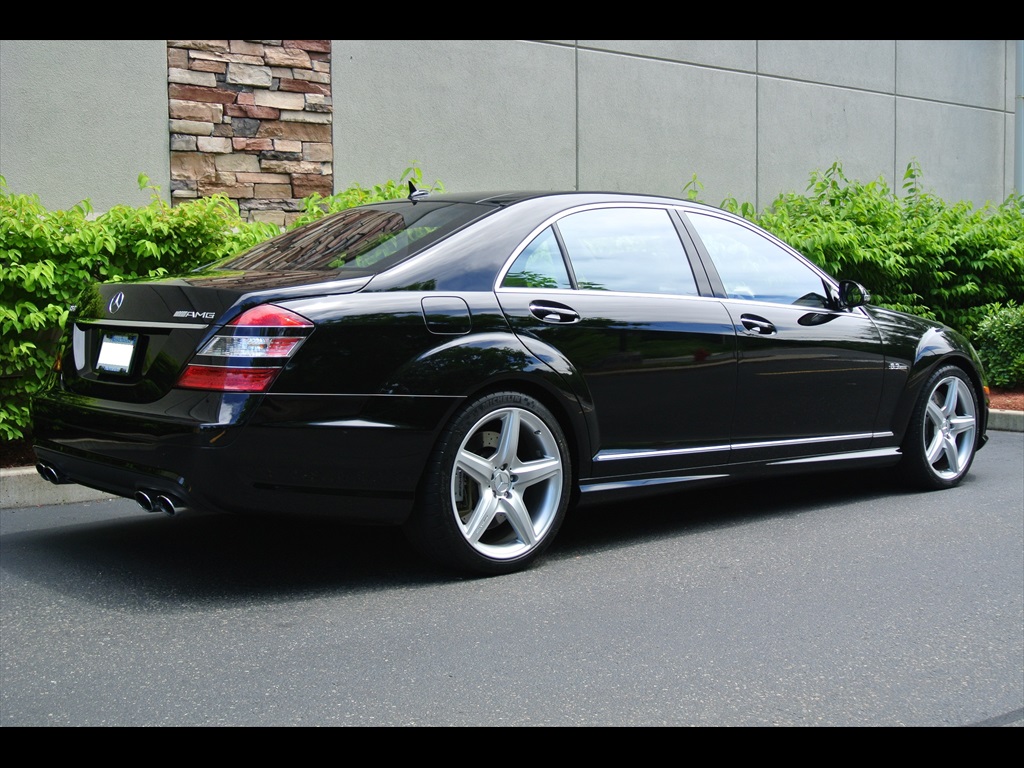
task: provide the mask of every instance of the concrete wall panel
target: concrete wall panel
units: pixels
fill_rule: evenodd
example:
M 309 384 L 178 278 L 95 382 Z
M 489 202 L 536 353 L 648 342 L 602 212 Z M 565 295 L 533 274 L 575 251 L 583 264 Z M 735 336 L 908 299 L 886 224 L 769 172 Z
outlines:
M 1015 155 L 1015 148 L 1014 123 L 1015 119 L 1013 114 L 1007 114 L 1004 118 L 1004 169 L 1003 192 L 1002 199 L 1004 200 L 1014 193 Z
M 575 137 L 574 50 L 570 47 L 524 41 L 387 41 L 337 40 L 332 42 L 335 165 L 335 190 L 341 190 L 353 182 L 370 184 L 397 177 L 412 161 L 419 161 L 426 181 L 442 180 L 450 190 L 477 191 L 505 188 L 572 188 L 575 183 Z
M 764 208 L 781 192 L 804 193 L 812 171 L 824 171 L 836 162 L 840 163 L 847 178 L 867 182 L 882 176 L 891 181 L 894 166 L 895 146 L 893 137 L 894 107 L 892 98 L 874 93 L 766 78 L 760 78 L 758 97 L 758 209 Z
M 877 40 L 794 40 L 786 41 L 766 40 L 757 42 L 758 74 L 888 93 L 893 93 L 895 86 L 895 41 Z
M 752 199 L 755 181 L 755 131 L 754 114 L 755 80 L 754 76 L 656 60 L 623 57 L 611 54 L 582 51 L 579 65 L 580 188 L 637 191 L 680 196 L 694 173 L 704 186 L 702 199 L 717 205 L 725 196 Z
M 963 107 L 911 99 L 898 99 L 897 105 L 896 158 L 900 173 L 913 158 L 919 161 L 923 174 L 920 181 L 924 188 L 947 201 L 970 200 L 980 205 L 987 201 L 1000 202 L 1004 199 L 1005 151 L 1005 119 L 1002 113 L 971 109 Z
M 594 49 L 636 56 L 661 59 L 704 66 L 754 72 L 757 62 L 756 56 L 757 42 L 750 40 L 581 40 L 577 42 L 581 48 Z
M 923 40 L 923 41 L 897 41 L 897 95 L 999 110 L 1006 109 L 1005 78 L 1007 40 Z
M 138 190 L 138 174 L 147 175 L 166 201 L 170 197 L 170 187 L 166 41 L 159 40 L 1 40 L 0 45 L 0 171 L 12 192 L 38 195 L 45 208 L 66 209 L 87 198 L 98 213 L 119 204 L 146 205 L 152 193 Z
M 1005 48 L 1005 62 L 1004 66 L 1005 76 L 1005 100 L 1004 109 L 1012 115 L 1015 111 L 1015 100 L 1018 88 L 1024 88 L 1024 83 L 1017 83 L 1016 56 L 1016 41 L 1013 40 L 1003 41 Z

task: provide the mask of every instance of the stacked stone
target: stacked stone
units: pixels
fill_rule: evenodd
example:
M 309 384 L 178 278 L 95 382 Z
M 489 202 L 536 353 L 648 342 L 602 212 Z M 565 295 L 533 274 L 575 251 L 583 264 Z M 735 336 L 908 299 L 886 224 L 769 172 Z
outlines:
M 333 162 L 330 40 L 173 40 L 168 42 L 168 81 L 172 204 L 220 193 L 236 201 L 246 221 L 263 221 L 285 226 L 303 210 L 302 199 L 315 192 L 327 196 L 333 193 Z

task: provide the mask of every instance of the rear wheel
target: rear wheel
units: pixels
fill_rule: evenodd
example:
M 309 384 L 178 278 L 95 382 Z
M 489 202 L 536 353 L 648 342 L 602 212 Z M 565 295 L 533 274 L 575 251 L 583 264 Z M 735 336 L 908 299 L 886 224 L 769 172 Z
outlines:
M 965 373 L 957 366 L 947 366 L 935 372 L 923 388 L 913 413 L 903 445 L 903 468 L 907 479 L 915 485 L 928 489 L 949 488 L 959 483 L 969 470 L 976 452 L 978 429 L 978 398 L 973 385 Z
M 535 399 L 518 392 L 498 392 L 480 398 L 466 405 L 453 419 L 438 442 L 421 489 L 417 506 L 404 532 L 415 547 L 435 561 L 458 570 L 487 575 L 507 573 L 528 567 L 552 541 L 566 514 L 572 481 L 568 448 L 562 429 L 551 412 Z

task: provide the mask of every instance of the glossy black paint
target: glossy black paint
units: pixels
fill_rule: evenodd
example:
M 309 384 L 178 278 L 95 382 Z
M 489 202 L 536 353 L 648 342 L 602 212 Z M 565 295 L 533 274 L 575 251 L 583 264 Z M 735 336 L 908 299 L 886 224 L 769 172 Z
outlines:
M 585 500 L 675 489 L 687 484 L 811 469 L 894 464 L 923 380 L 942 363 L 954 362 L 966 371 L 980 394 L 984 385 L 980 364 L 965 338 L 932 322 L 869 306 L 807 306 L 730 298 L 710 253 L 686 216 L 707 207 L 660 197 L 591 193 L 442 197 L 479 206 L 475 220 L 381 270 L 348 275 L 330 271 L 251 272 L 217 268 L 172 279 L 91 287 L 70 319 L 59 373 L 33 406 L 36 453 L 69 480 L 130 498 L 143 488 L 171 494 L 185 506 L 238 513 L 329 514 L 362 523 L 401 524 L 414 506 L 433 447 L 459 405 L 483 392 L 515 390 L 534 397 L 554 413 L 569 441 L 576 491 Z M 698 288 L 694 296 L 503 286 L 504 271 L 531 238 L 572 211 L 590 207 L 641 205 L 669 211 Z M 315 327 L 266 393 L 223 393 L 179 389 L 174 385 L 192 355 L 247 310 L 269 302 L 310 320 Z M 127 375 L 116 376 L 95 368 L 101 334 L 116 328 L 140 333 L 137 357 Z M 792 252 L 834 297 L 839 284 Z M 978 448 L 984 443 L 987 408 L 979 413 Z M 399 201 L 378 206 L 383 212 L 413 205 Z

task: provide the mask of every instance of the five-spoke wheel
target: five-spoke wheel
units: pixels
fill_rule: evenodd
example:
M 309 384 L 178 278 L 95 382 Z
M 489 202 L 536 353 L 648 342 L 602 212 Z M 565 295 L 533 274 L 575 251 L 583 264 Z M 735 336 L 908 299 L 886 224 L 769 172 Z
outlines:
M 459 569 L 488 574 L 506 573 L 528 566 L 551 541 L 563 520 L 570 496 L 571 466 L 566 440 L 555 416 L 537 400 L 518 392 L 493 393 L 470 403 L 456 415 L 438 444 L 422 490 L 420 502 L 406 529 L 412 543 L 431 557 Z
M 915 484 L 928 488 L 947 488 L 956 485 L 968 471 L 976 452 L 978 429 L 978 399 L 973 385 L 964 372 L 956 366 L 947 366 L 935 372 L 924 387 L 914 411 L 903 446 L 907 475 Z

